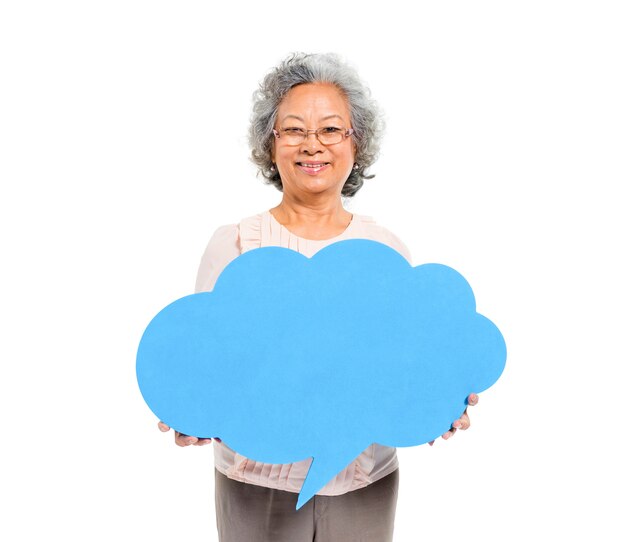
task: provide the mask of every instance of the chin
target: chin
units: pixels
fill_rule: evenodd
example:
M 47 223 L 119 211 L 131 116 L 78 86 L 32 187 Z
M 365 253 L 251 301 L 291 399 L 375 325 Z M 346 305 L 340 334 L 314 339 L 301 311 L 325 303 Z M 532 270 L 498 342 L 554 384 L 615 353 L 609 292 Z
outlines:
M 303 187 L 303 190 L 307 192 L 318 194 L 338 191 L 338 186 L 334 184 L 330 184 L 314 183 L 316 184 L 311 184 Z M 340 192 L 340 187 L 339 190 Z
M 313 179 L 309 177 L 305 179 L 301 179 L 301 182 L 297 184 L 302 189 L 307 191 L 316 192 L 341 191 L 341 189 L 345 183 L 345 180 L 338 182 L 335 180 L 326 179 L 317 177 Z

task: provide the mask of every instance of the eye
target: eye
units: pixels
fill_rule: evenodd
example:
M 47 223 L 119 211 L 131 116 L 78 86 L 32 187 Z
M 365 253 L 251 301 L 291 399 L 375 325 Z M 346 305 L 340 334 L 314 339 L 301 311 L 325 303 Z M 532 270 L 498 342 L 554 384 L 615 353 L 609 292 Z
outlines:
M 283 129 L 283 132 L 287 135 L 298 135 L 305 134 L 305 130 L 301 128 L 293 127 L 288 127 Z
M 342 129 L 338 127 L 334 127 L 330 126 L 332 127 L 325 127 L 321 129 L 320 128 L 320 133 L 323 134 L 330 134 L 340 132 L 342 131 Z

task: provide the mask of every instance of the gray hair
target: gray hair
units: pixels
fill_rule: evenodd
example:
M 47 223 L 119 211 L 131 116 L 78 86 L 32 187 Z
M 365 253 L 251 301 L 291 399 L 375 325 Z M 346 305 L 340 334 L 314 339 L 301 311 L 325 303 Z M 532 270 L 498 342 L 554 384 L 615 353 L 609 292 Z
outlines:
M 286 93 L 297 85 L 311 83 L 329 83 L 337 87 L 345 96 L 349 105 L 352 127 L 354 131 L 353 137 L 356 148 L 355 164 L 359 164 L 351 172 L 342 189 L 342 196 L 351 197 L 362 187 L 364 179 L 375 177 L 366 170 L 374 163 L 378 156 L 383 125 L 380 111 L 376 103 L 370 96 L 370 91 L 361 81 L 355 69 L 345 63 L 336 54 L 314 54 L 294 53 L 266 75 L 253 97 L 253 108 L 249 133 L 249 142 L 251 149 L 251 161 L 257 165 L 262 176 L 282 192 L 282 183 L 279 173 L 272 163 L 271 153 L 274 136 L 273 132 L 278 108 Z

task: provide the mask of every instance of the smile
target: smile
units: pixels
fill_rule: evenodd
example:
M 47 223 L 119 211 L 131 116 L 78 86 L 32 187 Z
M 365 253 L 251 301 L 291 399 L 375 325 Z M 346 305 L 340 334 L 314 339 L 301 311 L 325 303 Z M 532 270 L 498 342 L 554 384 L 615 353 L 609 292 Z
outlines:
M 330 164 L 326 162 L 296 162 L 300 169 L 310 174 L 314 174 L 319 172 L 326 168 Z

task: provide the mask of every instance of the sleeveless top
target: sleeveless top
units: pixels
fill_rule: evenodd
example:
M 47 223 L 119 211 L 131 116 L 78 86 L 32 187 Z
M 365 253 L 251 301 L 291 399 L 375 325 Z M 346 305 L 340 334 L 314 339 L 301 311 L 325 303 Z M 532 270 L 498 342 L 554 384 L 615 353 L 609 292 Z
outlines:
M 249 250 L 266 246 L 280 246 L 297 251 L 311 258 L 317 251 L 334 242 L 345 239 L 360 238 L 381 242 L 393 248 L 410 261 L 410 255 L 405 245 L 390 231 L 376 224 L 372 218 L 355 214 L 346 230 L 337 236 L 324 240 L 310 240 L 295 235 L 277 221 L 269 211 L 246 218 L 239 223 L 220 227 L 212 237 L 202 258 L 196 282 L 196 292 L 211 290 L 222 270 L 236 257 Z M 311 459 L 289 464 L 271 464 L 256 462 L 239 454 L 223 443 L 214 441 L 215 469 L 233 480 L 291 492 L 299 492 L 311 463 Z M 366 486 L 389 474 L 399 467 L 395 448 L 372 444 L 317 493 L 321 495 L 340 495 Z

